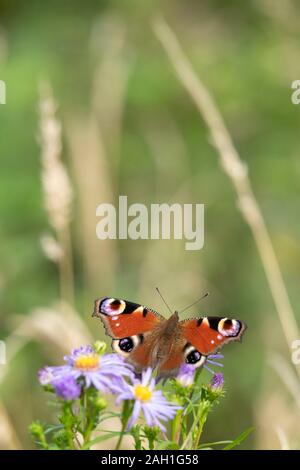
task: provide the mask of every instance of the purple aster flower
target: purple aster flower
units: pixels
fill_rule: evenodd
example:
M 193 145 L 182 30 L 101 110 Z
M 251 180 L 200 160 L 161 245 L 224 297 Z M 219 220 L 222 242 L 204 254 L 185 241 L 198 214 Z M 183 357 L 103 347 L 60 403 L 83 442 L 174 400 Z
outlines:
M 38 379 L 40 383 L 42 386 L 51 385 L 55 379 L 61 375 L 64 375 L 65 368 L 64 366 L 56 367 L 55 367 L 46 366 L 39 370 L 38 375 Z
M 223 390 L 224 382 L 224 377 L 222 373 L 216 373 L 212 378 L 209 383 L 208 385 L 212 391 L 216 392 L 220 392 Z
M 124 377 L 133 379 L 134 375 L 133 371 L 133 367 L 125 362 L 124 358 L 116 354 L 100 355 L 90 346 L 82 346 L 72 351 L 71 354 L 65 357 L 66 365 L 55 367 L 45 367 L 39 371 L 38 375 L 41 385 L 51 385 L 55 388 L 57 384 L 57 379 L 66 379 L 70 377 L 77 381 L 84 378 L 85 387 L 93 386 L 100 391 L 104 393 L 110 392 L 115 393 L 123 389 Z
M 62 376 L 57 378 L 53 381 L 53 385 L 55 392 L 57 395 L 65 400 L 74 400 L 78 398 L 79 398 L 81 392 L 81 388 L 79 384 L 76 382 L 75 378 L 70 375 L 64 377 Z
M 194 377 L 196 370 L 196 369 L 193 365 L 184 363 L 180 368 L 178 374 L 176 378 L 179 383 L 184 387 L 187 387 L 192 385 L 194 381 Z
M 64 358 L 67 363 L 66 367 L 66 374 L 69 373 L 76 379 L 84 378 L 86 387 L 94 386 L 95 388 L 104 393 L 111 391 L 115 393 L 119 390 L 122 385 L 123 377 L 133 378 L 133 371 L 132 367 L 124 361 L 124 358 L 116 354 L 101 355 L 97 354 L 91 346 L 83 346 L 72 351 L 71 355 L 67 356 Z
M 54 378 L 53 367 L 46 366 L 39 370 L 38 375 L 38 379 L 41 385 L 43 386 L 51 384 L 51 383 Z
M 177 411 L 182 408 L 173 403 L 167 401 L 161 390 L 154 390 L 155 386 L 155 380 L 152 376 L 152 371 L 150 367 L 147 370 L 143 372 L 140 380 L 135 379 L 132 386 L 124 381 L 123 385 L 123 389 L 120 393 L 117 399 L 117 405 L 123 400 L 134 400 L 134 404 L 132 414 L 128 422 L 127 427 L 128 430 L 134 425 L 142 410 L 148 427 L 157 426 L 164 432 L 166 432 L 166 428 L 161 422 L 173 419 Z

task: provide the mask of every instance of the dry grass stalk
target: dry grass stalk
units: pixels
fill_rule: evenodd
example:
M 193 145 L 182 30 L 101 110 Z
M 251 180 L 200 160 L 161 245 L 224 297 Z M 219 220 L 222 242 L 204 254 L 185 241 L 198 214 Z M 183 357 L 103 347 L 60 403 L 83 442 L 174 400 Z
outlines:
M 42 155 L 42 181 L 44 193 L 44 202 L 50 224 L 56 233 L 59 245 L 63 248 L 63 255 L 59 262 L 61 294 L 62 299 L 73 303 L 73 280 L 72 257 L 70 227 L 73 193 L 68 174 L 64 165 L 61 160 L 62 143 L 61 142 L 61 124 L 56 117 L 57 106 L 53 96 L 52 91 L 49 85 L 43 85 L 41 88 L 39 108 L 40 114 L 40 140 Z
M 280 444 L 280 449 L 283 450 L 290 450 L 290 448 L 287 436 L 286 435 L 282 428 L 280 426 L 276 426 L 275 430 Z
M 45 234 L 41 236 L 40 241 L 42 249 L 46 257 L 55 263 L 59 263 L 61 260 L 63 256 L 63 252 L 62 248 L 56 239 L 50 234 Z
M 86 286 L 86 290 L 98 296 L 104 294 L 107 289 L 112 290 L 118 261 L 115 240 L 99 240 L 96 235 L 95 228 L 98 221 L 96 217 L 96 209 L 99 204 L 105 202 L 114 202 L 110 171 L 106 152 L 101 131 L 98 126 L 94 113 L 88 118 L 70 118 L 67 127 L 67 134 L 72 170 L 76 184 L 78 197 L 78 207 L 76 216 L 77 222 L 76 226 L 79 242 L 83 245 L 78 249 L 82 254 L 82 263 Z
M 79 315 L 66 304 L 52 308 L 41 307 L 35 310 L 29 315 L 25 317 L 14 317 L 14 320 L 17 325 L 13 331 L 12 337 L 24 339 L 27 341 L 37 340 L 41 345 L 48 347 L 49 351 L 55 352 L 55 355 L 63 353 L 69 353 L 71 349 L 78 347 L 83 344 L 90 344 L 92 341 L 92 337 L 85 324 L 81 319 Z
M 299 444 L 299 416 L 284 395 L 281 390 L 277 390 L 270 382 L 268 378 L 264 378 L 265 384 L 267 387 L 256 401 L 253 410 L 256 426 L 255 441 L 255 449 L 278 449 L 284 443 L 278 441 L 279 437 L 277 432 L 278 426 L 283 430 L 289 447 L 293 449 L 297 448 Z
M 246 166 L 241 160 L 234 146 L 223 119 L 210 93 L 195 73 L 190 63 L 186 57 L 174 33 L 162 18 L 158 18 L 154 24 L 154 30 L 176 72 L 178 78 L 191 97 L 208 127 L 212 141 L 218 152 L 221 166 L 229 178 L 237 194 L 238 204 L 242 214 L 251 229 L 265 272 L 266 276 L 289 350 L 294 339 L 299 338 L 298 328 L 283 279 L 275 252 L 261 211 L 252 189 Z
M 13 425 L 12 424 L 9 416 L 6 409 L 0 400 L 0 449 L 7 450 L 17 450 L 22 449 L 22 446 L 17 435 Z
M 269 362 L 274 370 L 278 375 L 282 381 L 286 388 L 294 399 L 296 405 L 300 410 L 300 386 L 298 378 L 289 362 L 284 359 L 285 358 L 278 354 L 274 354 L 270 357 Z

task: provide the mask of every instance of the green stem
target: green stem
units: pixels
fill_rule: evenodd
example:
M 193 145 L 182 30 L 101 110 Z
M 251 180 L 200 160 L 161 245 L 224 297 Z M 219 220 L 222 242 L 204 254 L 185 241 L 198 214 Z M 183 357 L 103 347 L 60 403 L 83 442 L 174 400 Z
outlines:
M 123 406 L 122 415 L 121 419 L 122 425 L 121 431 L 117 442 L 115 450 L 119 450 L 123 439 L 126 428 L 129 418 L 131 411 L 130 401 L 129 400 L 125 400 Z
M 124 423 L 122 426 L 121 432 L 118 439 L 115 450 L 119 450 L 120 449 L 124 434 L 126 428 L 126 424 L 128 423 Z
M 179 410 L 181 411 L 178 411 L 172 423 L 171 436 L 172 441 L 177 443 L 178 445 L 181 432 L 181 424 L 182 420 L 183 410 Z
M 154 439 L 150 439 L 148 438 L 149 451 L 150 450 L 154 450 L 155 444 L 155 443 Z
M 204 401 L 203 406 L 200 406 L 198 415 L 197 420 L 198 423 L 197 430 L 193 439 L 192 449 L 195 450 L 198 448 L 200 440 L 203 430 L 205 424 L 207 420 L 208 414 L 212 406 L 213 405 L 209 402 L 205 402 Z
M 73 439 L 74 433 L 72 422 L 70 425 L 68 421 L 67 423 L 64 423 L 64 426 L 67 433 L 67 439 L 69 447 L 71 450 L 75 450 L 74 437 Z M 69 415 L 73 417 L 74 415 L 72 407 L 72 404 L 69 402 L 64 405 L 63 406 L 63 414 L 65 413 L 65 409 Z
M 83 439 L 83 446 L 87 444 L 89 442 L 93 428 L 94 423 L 91 414 L 91 409 L 89 401 L 88 393 L 88 389 L 86 390 L 85 390 L 82 398 L 83 420 L 82 426 L 83 432 L 82 431 Z

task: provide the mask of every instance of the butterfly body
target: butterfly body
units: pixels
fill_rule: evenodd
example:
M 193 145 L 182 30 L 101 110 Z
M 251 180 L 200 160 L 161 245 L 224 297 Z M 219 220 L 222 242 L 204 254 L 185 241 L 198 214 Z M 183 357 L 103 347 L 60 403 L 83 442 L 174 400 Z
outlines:
M 128 357 L 138 370 L 139 368 L 139 357 L 144 351 L 145 359 L 142 364 L 160 370 L 163 368 L 164 362 L 170 358 L 174 349 L 182 342 L 182 338 L 179 327 L 178 328 L 179 320 L 178 314 L 176 311 L 169 319 L 163 320 L 156 326 L 153 329 L 153 331 L 144 334 L 143 342 L 133 353 L 132 358 Z
M 113 339 L 112 348 L 118 353 L 126 357 L 127 361 L 134 365 L 137 374 L 148 367 L 157 369 L 159 376 L 166 377 L 174 376 L 182 364 L 187 363 L 197 367 L 203 366 L 208 355 L 213 354 L 224 344 L 233 340 L 239 340 L 246 327 L 241 321 L 220 317 L 203 317 L 180 321 L 178 312 L 174 312 L 168 320 L 153 310 L 138 304 L 121 299 L 103 298 L 95 301 L 93 316 L 100 317 L 109 336 Z

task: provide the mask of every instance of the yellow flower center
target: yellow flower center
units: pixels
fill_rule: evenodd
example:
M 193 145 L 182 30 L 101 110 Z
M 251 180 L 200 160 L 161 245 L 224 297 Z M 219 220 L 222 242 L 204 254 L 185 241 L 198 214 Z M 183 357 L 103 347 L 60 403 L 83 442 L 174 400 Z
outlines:
M 89 371 L 95 369 L 99 366 L 99 356 L 94 354 L 93 355 L 79 356 L 75 361 L 75 367 L 82 370 Z
M 141 401 L 145 402 L 150 400 L 152 395 L 152 391 L 146 386 L 141 385 L 137 385 L 136 387 L 135 385 L 134 391 L 136 398 L 140 400 Z

